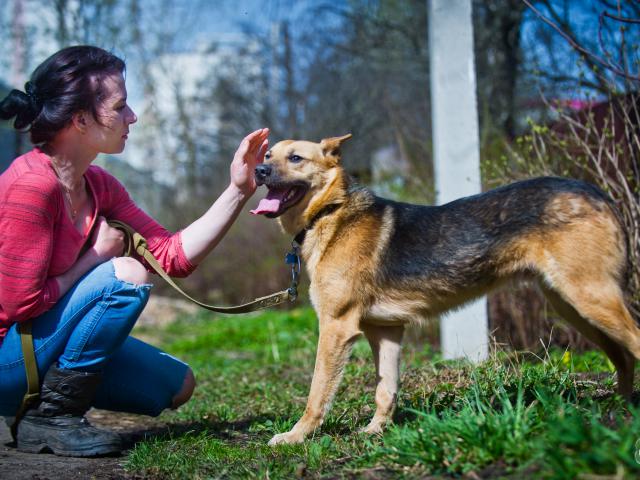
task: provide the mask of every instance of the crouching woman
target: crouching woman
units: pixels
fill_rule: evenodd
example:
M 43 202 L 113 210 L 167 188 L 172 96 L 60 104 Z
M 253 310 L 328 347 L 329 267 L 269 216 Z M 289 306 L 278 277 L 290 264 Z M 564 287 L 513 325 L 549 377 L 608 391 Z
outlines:
M 243 140 L 230 166 L 230 185 L 202 216 L 178 233 L 169 232 L 136 206 L 121 183 L 104 169 L 91 164 L 99 153 L 115 154 L 123 151 L 132 125 L 138 119 L 127 103 L 123 60 L 92 45 L 65 48 L 44 61 L 34 72 L 24 91 L 14 90 L 0 103 L 0 119 L 14 119 L 15 128 L 29 131 L 34 148 L 14 161 L 0 177 L 0 415 L 14 416 L 28 387 L 18 325 L 30 320 L 41 387 L 40 401 L 29 409 L 17 428 L 17 448 L 33 452 L 49 451 L 66 456 L 91 456 L 117 453 L 123 447 L 117 434 L 92 427 L 83 416 L 90 407 L 156 416 L 165 408 L 176 408 L 191 397 L 195 384 L 193 373 L 185 363 L 128 335 L 150 296 L 149 271 L 136 259 L 123 256 L 124 234 L 108 225 L 107 219 L 124 221 L 146 238 L 151 252 L 171 276 L 188 276 L 222 238 L 256 187 L 253 178 L 254 167 L 262 160 L 267 146 L 268 129 L 257 130 Z

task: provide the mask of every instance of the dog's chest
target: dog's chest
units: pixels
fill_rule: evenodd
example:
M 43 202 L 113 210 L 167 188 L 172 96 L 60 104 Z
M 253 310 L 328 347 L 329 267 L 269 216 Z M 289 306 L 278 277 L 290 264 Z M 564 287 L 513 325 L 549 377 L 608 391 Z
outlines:
M 425 319 L 427 315 L 424 301 L 408 299 L 404 299 L 400 300 L 387 297 L 380 297 L 364 312 L 363 321 L 370 324 L 383 326 L 386 325 L 394 325 L 412 323 L 419 323 Z

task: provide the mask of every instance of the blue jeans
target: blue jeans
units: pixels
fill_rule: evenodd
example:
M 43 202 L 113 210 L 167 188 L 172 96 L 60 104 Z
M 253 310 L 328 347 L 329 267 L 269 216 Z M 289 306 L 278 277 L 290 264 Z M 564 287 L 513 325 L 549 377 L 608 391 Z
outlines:
M 49 367 L 56 361 L 60 368 L 103 372 L 103 381 L 96 394 L 93 404 L 96 408 L 157 416 L 163 409 L 171 406 L 173 398 L 182 387 L 188 367 L 185 363 L 141 341 L 128 335 L 147 302 L 151 285 L 136 285 L 116 278 L 113 262 L 109 261 L 98 266 L 83 276 L 58 302 L 53 309 L 33 319 L 32 328 L 34 347 L 41 381 Z M 11 416 L 15 414 L 27 389 L 24 363 L 19 333 L 14 323 L 0 346 L 0 415 Z

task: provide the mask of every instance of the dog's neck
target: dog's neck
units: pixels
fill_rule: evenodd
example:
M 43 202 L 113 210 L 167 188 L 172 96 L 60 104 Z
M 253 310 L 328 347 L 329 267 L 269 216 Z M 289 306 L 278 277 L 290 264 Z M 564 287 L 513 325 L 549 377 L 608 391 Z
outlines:
M 341 207 L 342 203 L 334 203 L 326 206 L 315 215 L 310 221 L 307 226 L 303 228 L 295 235 L 294 240 L 298 245 L 302 245 L 306 236 L 306 233 L 313 228 L 318 220 L 325 216 L 330 214 L 334 212 Z
M 311 230 L 320 219 L 335 212 L 348 198 L 346 194 L 350 183 L 348 175 L 340 168 L 338 168 L 333 179 L 329 183 L 319 197 L 311 202 L 305 211 L 303 215 L 304 224 L 298 227 L 294 240 L 301 245 L 307 232 Z

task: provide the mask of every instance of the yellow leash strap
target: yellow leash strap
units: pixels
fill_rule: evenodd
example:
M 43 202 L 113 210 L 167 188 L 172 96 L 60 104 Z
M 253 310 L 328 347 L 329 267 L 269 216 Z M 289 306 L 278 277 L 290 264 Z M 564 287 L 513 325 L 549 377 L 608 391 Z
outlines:
M 11 426 L 11 433 L 14 440 L 16 440 L 18 424 L 25 414 L 27 410 L 39 400 L 40 395 L 39 378 L 31 331 L 32 321 L 28 320 L 17 325 L 18 331 L 20 335 L 27 380 L 27 391 L 23 399 L 20 407 Z
M 251 302 L 237 306 L 221 307 L 205 304 L 193 298 L 183 291 L 164 270 L 149 250 L 145 238 L 125 223 L 117 220 L 112 220 L 108 222 L 111 227 L 121 230 L 125 234 L 126 242 L 124 256 L 131 256 L 133 251 L 146 260 L 150 267 L 177 291 L 192 302 L 208 310 L 220 313 L 233 314 L 239 314 L 246 313 L 280 304 L 286 301 L 294 301 L 297 297 L 297 288 L 300 263 L 296 244 L 292 253 L 287 255 L 286 263 L 291 264 L 292 274 L 292 280 L 289 288 L 267 296 L 258 298 Z

